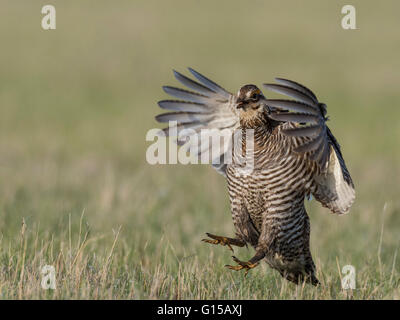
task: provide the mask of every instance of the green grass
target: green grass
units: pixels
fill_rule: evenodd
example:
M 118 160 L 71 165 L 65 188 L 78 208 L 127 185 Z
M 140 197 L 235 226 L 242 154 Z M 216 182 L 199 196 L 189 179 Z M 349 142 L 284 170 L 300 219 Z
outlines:
M 40 26 L 42 1 L 19 2 L 8 0 L 0 5 L 0 37 L 2 41 L 0 62 L 0 299 L 283 299 L 400 299 L 400 206 L 398 185 L 400 174 L 400 122 L 398 14 L 400 7 L 397 1 L 386 1 L 378 6 L 374 1 L 355 1 L 358 30 L 346 31 L 340 27 L 342 1 L 326 3 L 308 0 L 307 5 L 284 1 L 257 1 L 234 3 L 227 1 L 156 1 L 84 1 L 53 1 L 57 10 L 57 31 L 43 31 Z M 357 199 L 349 215 L 339 217 L 331 214 L 314 201 L 307 204 L 311 220 L 311 248 L 322 284 L 319 288 L 291 285 L 264 264 L 245 276 L 223 268 L 231 261 L 231 253 L 224 247 L 212 247 L 201 242 L 205 232 L 232 235 L 233 230 L 225 181 L 208 166 L 151 166 L 145 162 L 146 131 L 158 126 L 153 117 L 159 112 L 155 102 L 165 97 L 160 86 L 174 83 L 171 68 L 182 70 L 190 65 L 235 93 L 242 84 L 270 82 L 275 75 L 293 78 L 311 87 L 328 106 L 331 128 L 339 141 L 356 185 Z M 356 267 L 357 288 L 351 292 L 341 290 L 341 268 L 348 263 Z M 57 290 L 43 290 L 40 284 L 43 265 L 54 265 L 57 278 Z M 239 249 L 234 254 L 243 259 L 251 257 L 253 250 Z

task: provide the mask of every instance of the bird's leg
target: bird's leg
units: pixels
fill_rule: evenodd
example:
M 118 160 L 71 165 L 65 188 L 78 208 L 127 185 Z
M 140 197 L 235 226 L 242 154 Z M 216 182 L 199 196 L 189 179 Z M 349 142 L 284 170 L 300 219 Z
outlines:
M 202 241 L 208 243 L 218 245 L 216 244 L 220 244 L 223 246 L 228 246 L 228 247 L 232 252 L 234 251 L 232 247 L 232 245 L 236 246 L 241 247 L 245 246 L 247 244 L 245 242 L 239 239 L 225 237 L 223 236 L 218 236 L 208 233 L 205 234 L 212 239 L 202 239 Z
M 245 275 L 246 276 L 249 270 L 257 266 L 258 266 L 260 260 L 264 258 L 265 257 L 265 253 L 262 251 L 257 251 L 254 257 L 249 260 L 250 261 L 245 262 L 241 261 L 234 256 L 232 256 L 233 260 L 239 265 L 234 266 L 228 265 L 226 265 L 226 267 L 232 270 L 238 271 L 246 268 Z

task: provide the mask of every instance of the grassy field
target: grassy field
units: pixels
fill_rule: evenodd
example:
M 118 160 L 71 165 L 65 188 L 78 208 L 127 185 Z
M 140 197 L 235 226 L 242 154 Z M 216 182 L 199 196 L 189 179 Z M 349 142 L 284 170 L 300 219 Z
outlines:
M 400 299 L 400 202 L 399 198 L 400 154 L 399 1 L 352 1 L 357 10 L 357 30 L 343 30 L 340 25 L 342 1 L 245 1 L 234 3 L 230 1 L 50 1 L 57 8 L 57 30 L 41 30 L 41 1 L 4 0 L 0 5 L 0 254 L 0 299 L 261 299 Z M 311 224 L 312 251 L 322 285 L 318 287 L 295 287 L 263 264 L 247 276 L 227 270 L 224 265 L 231 262 L 231 253 L 224 247 L 212 247 L 201 242 L 205 232 L 232 236 L 233 232 L 225 180 L 208 166 L 161 165 L 153 166 L 146 163 L 145 152 L 150 143 L 145 141 L 145 132 L 158 126 L 153 117 L 160 112 L 155 102 L 166 97 L 161 90 L 162 85 L 175 83 L 170 69 L 183 71 L 190 65 L 235 93 L 242 84 L 270 82 L 276 76 L 292 78 L 308 85 L 328 107 L 331 128 L 341 144 L 348 166 L 356 185 L 357 199 L 349 214 L 341 217 L 332 215 L 314 201 L 307 203 Z M 348 263 L 356 268 L 356 289 L 350 292 L 341 289 L 341 268 Z M 51 264 L 56 270 L 56 290 L 43 290 L 41 268 Z M 252 257 L 253 250 L 239 249 L 234 253 L 243 260 Z

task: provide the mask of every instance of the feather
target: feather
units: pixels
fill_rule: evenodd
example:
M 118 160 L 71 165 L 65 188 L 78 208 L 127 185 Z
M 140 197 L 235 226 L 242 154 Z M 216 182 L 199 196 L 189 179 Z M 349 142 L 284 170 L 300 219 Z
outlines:
M 178 88 L 167 86 L 163 86 L 163 90 L 168 94 L 179 99 L 181 99 L 187 101 L 203 103 L 209 100 L 209 97 L 206 96 L 198 93 L 193 92 Z
M 189 89 L 189 90 L 168 86 L 163 87 L 164 91 L 168 94 L 181 100 L 163 100 L 158 103 L 160 108 L 175 111 L 159 115 L 155 118 L 159 122 L 165 122 L 176 121 L 175 125 L 163 129 L 159 134 L 165 136 L 177 136 L 177 144 L 186 148 L 193 148 L 192 152 L 198 153 L 199 158 L 209 149 L 205 146 L 196 146 L 197 139 L 190 139 L 196 136 L 201 138 L 202 130 L 216 130 L 216 134 L 220 134 L 224 137 L 223 141 L 225 148 L 215 150 L 216 154 L 211 156 L 215 159 L 224 159 L 230 157 L 224 152 L 229 152 L 225 147 L 230 144 L 232 139 L 232 135 L 235 128 L 239 127 L 239 114 L 234 105 L 234 96 L 214 82 L 189 67 L 190 73 L 199 81 L 197 82 L 175 71 L 174 75 L 176 79 Z M 215 164 L 214 167 L 218 172 L 226 176 L 226 164 Z
M 229 98 L 231 94 L 228 92 L 223 88 L 214 82 L 202 75 L 196 71 L 189 67 L 188 69 L 196 78 L 198 80 L 204 85 L 208 88 L 219 94 L 220 94 L 228 99 Z
M 321 168 L 325 171 L 330 154 L 330 147 L 329 143 L 325 142 L 323 145 L 323 150 L 319 161 Z
M 307 104 L 301 102 L 289 100 L 275 99 L 267 99 L 267 105 L 272 107 L 290 110 L 291 111 L 293 111 L 305 113 L 310 113 L 315 115 L 319 115 L 321 113 L 320 112 L 317 108 Z
M 215 95 L 215 92 L 212 90 L 196 82 L 185 76 L 174 70 L 174 75 L 176 79 L 184 85 L 191 89 L 199 92 L 207 96 L 208 97 Z
M 329 144 L 327 153 L 329 156 L 329 164 L 325 172 L 315 178 L 316 185 L 316 189 L 314 193 L 315 198 L 325 207 L 328 207 L 333 213 L 340 214 L 347 213 L 355 198 L 355 192 L 353 184 L 347 181 L 343 174 L 344 171 L 348 172 L 343 160 L 338 154 L 336 148 L 332 145 Z
M 176 121 L 179 123 L 202 122 L 205 122 L 210 121 L 213 117 L 213 115 L 211 114 L 190 113 L 186 112 L 170 112 L 172 113 L 167 113 L 161 114 L 156 116 L 156 120 L 159 122 L 163 122 Z
M 224 118 L 216 116 L 216 117 L 211 120 L 208 124 L 208 128 L 206 129 L 214 129 L 214 128 L 218 129 L 233 128 L 237 126 L 237 121 L 235 117 L 226 117 Z
M 282 131 L 283 133 L 289 136 L 313 136 L 319 134 L 321 130 L 322 129 L 320 125 L 310 125 L 312 126 L 297 127 L 299 128 L 282 129 Z
M 277 84 L 263 84 L 266 88 L 272 91 L 286 95 L 305 103 L 313 106 L 316 103 L 309 96 L 298 90 L 293 88 Z
M 312 151 L 318 148 L 324 138 L 324 132 L 321 132 L 316 138 L 295 148 L 295 152 L 301 153 L 306 152 Z
M 197 113 L 206 113 L 211 112 L 204 104 L 200 103 L 183 101 L 171 100 L 163 100 L 158 102 L 158 105 L 163 109 L 175 111 L 179 111 Z
M 175 126 L 169 126 L 161 130 L 164 134 L 164 135 L 168 137 L 171 136 L 177 136 L 175 135 L 182 136 L 188 136 L 192 135 L 188 133 L 193 132 L 198 133 L 203 126 L 201 123 L 197 122 L 191 122 L 189 123 L 182 123 Z
M 319 148 L 312 154 L 310 158 L 314 161 L 317 162 L 321 169 L 324 171 L 326 167 L 325 165 L 326 163 L 324 161 L 326 153 L 327 148 L 327 144 L 326 141 L 322 141 L 321 144 L 320 148 Z
M 273 119 L 273 120 L 280 121 L 286 121 L 304 123 L 302 122 L 318 123 L 319 117 L 316 116 L 311 114 L 303 113 L 297 113 L 292 112 L 288 113 L 272 113 L 267 116 Z
M 304 86 L 294 81 L 282 78 L 275 78 L 276 81 L 282 84 L 290 87 L 297 90 L 302 92 L 312 99 L 317 105 L 318 101 L 318 100 L 316 96 L 311 90 Z

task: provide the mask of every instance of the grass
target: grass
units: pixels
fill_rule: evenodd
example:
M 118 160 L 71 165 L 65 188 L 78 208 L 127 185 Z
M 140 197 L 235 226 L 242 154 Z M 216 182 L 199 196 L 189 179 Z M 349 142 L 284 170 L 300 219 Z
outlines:
M 358 30 L 346 31 L 340 28 L 340 10 L 344 2 L 295 4 L 288 1 L 275 1 L 246 3 L 177 1 L 170 3 L 151 1 L 120 1 L 116 4 L 103 1 L 53 1 L 57 11 L 57 31 L 43 31 L 40 26 L 42 2 L 34 0 L 24 4 L 9 0 L 1 3 L 0 33 L 2 41 L 0 68 L 0 299 L 369 299 L 400 299 L 400 204 L 398 196 L 400 121 L 398 63 L 398 2 L 388 0 L 377 9 L 374 1 L 355 1 Z M 158 126 L 153 117 L 159 112 L 155 102 L 165 97 L 160 87 L 165 84 L 176 84 L 171 73 L 172 68 L 182 71 L 190 65 L 234 92 L 245 83 L 261 84 L 278 75 L 296 79 L 310 86 L 328 106 L 331 128 L 341 144 L 356 186 L 357 198 L 350 214 L 338 218 L 313 201 L 306 204 L 311 220 L 311 248 L 322 285 L 318 288 L 290 284 L 265 265 L 251 271 L 247 277 L 224 268 L 231 260 L 231 253 L 224 247 L 211 247 L 201 242 L 205 232 L 232 236 L 233 230 L 225 181 L 208 166 L 151 166 L 145 162 L 146 131 Z M 341 269 L 348 263 L 356 268 L 356 290 L 341 290 Z M 47 264 L 56 269 L 56 290 L 43 290 L 41 270 Z M 234 253 L 242 259 L 250 258 L 253 251 L 241 248 Z

